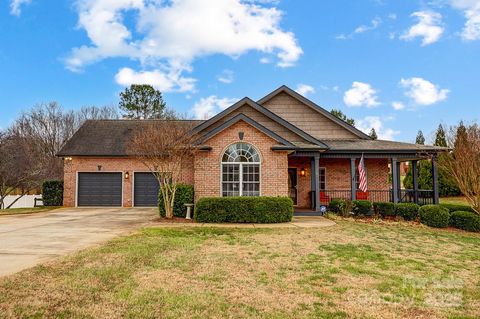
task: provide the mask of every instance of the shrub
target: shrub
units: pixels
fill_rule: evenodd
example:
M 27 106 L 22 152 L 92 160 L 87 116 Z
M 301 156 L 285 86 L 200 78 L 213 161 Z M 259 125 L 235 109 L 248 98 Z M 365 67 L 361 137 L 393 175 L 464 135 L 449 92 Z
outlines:
M 406 220 L 414 220 L 416 219 L 418 215 L 419 205 L 418 205 L 414 203 L 399 203 L 395 205 L 395 215 L 399 216 L 405 219 Z
M 201 198 L 196 204 L 194 212 L 194 219 L 198 222 L 214 223 L 219 222 L 246 223 L 278 223 L 291 221 L 293 216 L 293 201 L 288 197 L 218 197 L 214 198 Z
M 63 206 L 63 193 L 64 185 L 63 181 L 59 180 L 52 180 L 43 182 L 42 189 L 42 197 L 44 206 Z
M 450 224 L 454 227 L 468 231 L 476 232 L 480 232 L 480 215 L 469 211 L 456 211 L 451 214 Z
M 419 211 L 420 221 L 421 223 L 431 227 L 444 228 L 448 227 L 450 219 L 450 214 L 447 208 L 436 205 L 425 205 L 420 207 Z
M 193 185 L 185 184 L 178 184 L 175 196 L 173 208 L 173 215 L 176 217 L 185 217 L 187 209 L 184 204 L 194 203 L 194 189 Z M 159 194 L 158 199 L 159 212 L 161 217 L 165 217 L 165 209 L 162 194 L 160 190 Z
M 334 199 L 329 203 L 328 210 L 328 211 L 339 215 L 345 217 L 351 216 L 354 206 L 352 201 L 351 200 L 339 199 Z
M 388 202 L 374 202 L 373 205 L 375 212 L 375 213 L 380 215 L 383 217 L 391 216 L 395 216 L 395 207 L 394 203 Z
M 464 211 L 471 212 L 475 213 L 475 212 L 471 206 L 467 205 L 456 204 L 442 203 L 443 204 L 438 204 L 442 207 L 444 207 L 448 209 L 450 213 L 452 213 L 458 211 Z
M 353 202 L 352 200 L 353 208 L 353 213 L 357 216 L 361 216 L 370 215 L 372 206 L 372 204 L 370 201 L 366 200 L 354 200 Z
M 328 206 L 328 210 L 332 212 L 337 214 L 341 212 L 341 208 L 343 204 L 344 206 L 345 200 L 341 199 L 332 199 L 329 204 Z

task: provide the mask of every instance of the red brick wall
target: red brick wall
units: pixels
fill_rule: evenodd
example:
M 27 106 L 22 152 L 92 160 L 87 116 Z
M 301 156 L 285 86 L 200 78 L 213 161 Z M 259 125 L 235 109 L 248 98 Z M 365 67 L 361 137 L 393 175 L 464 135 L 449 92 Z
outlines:
M 211 138 L 204 143 L 212 147 L 212 151 L 198 151 L 195 157 L 194 171 L 195 189 L 195 196 L 196 200 L 202 197 L 214 197 L 221 196 L 221 158 L 226 147 L 233 143 L 240 142 L 244 142 L 252 144 L 259 152 L 261 157 L 261 181 L 260 190 L 262 196 L 288 196 L 288 161 L 287 152 L 272 151 L 271 147 L 278 143 L 267 135 L 248 124 L 242 121 L 240 121 Z M 244 132 L 244 139 L 239 141 L 239 132 Z
M 132 158 L 107 158 L 85 157 L 73 157 L 72 161 L 65 161 L 64 170 L 64 206 L 70 207 L 75 206 L 76 188 L 76 172 L 120 172 L 124 173 L 128 171 L 130 175 L 129 179 L 123 178 L 123 207 L 132 207 L 132 178 L 135 171 L 139 172 L 146 171 L 150 171 L 142 163 Z M 183 183 L 193 184 L 194 180 L 193 166 L 189 166 L 184 169 L 182 179 Z M 100 171 L 97 169 L 100 164 L 102 167 Z
M 351 190 L 350 173 L 350 159 L 320 159 L 320 167 L 326 167 L 326 177 L 327 189 L 334 190 Z M 365 164 L 367 175 L 367 187 L 371 190 L 386 190 L 390 189 L 388 163 L 388 159 L 365 159 Z M 355 165 L 358 165 L 359 160 L 357 160 Z
M 326 171 L 326 186 L 327 190 L 351 190 L 350 175 L 350 159 L 325 159 L 321 158 L 319 164 L 320 167 L 325 167 Z M 298 207 L 305 208 L 311 207 L 310 193 L 311 189 L 311 159 L 307 157 L 306 158 L 298 157 L 289 158 L 288 166 L 292 168 L 297 168 L 298 178 L 297 195 Z M 365 163 L 367 174 L 367 186 L 369 190 L 390 190 L 388 159 L 365 159 Z M 300 168 L 305 168 L 306 173 L 305 177 L 300 176 Z M 356 164 L 358 166 L 358 159 Z

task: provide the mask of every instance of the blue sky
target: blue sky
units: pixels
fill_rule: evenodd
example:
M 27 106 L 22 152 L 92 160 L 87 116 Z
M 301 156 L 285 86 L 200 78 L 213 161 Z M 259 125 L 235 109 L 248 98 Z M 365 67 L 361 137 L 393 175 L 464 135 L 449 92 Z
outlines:
M 37 103 L 56 101 L 69 110 L 88 105 L 117 105 L 119 92 L 128 84 L 145 81 L 161 89 L 168 106 L 193 117 L 206 118 L 245 95 L 257 100 L 283 83 L 299 91 L 326 109 L 338 108 L 357 120 L 357 126 L 364 130 L 374 127 L 382 138 L 413 142 L 418 129 L 422 129 L 428 140 L 439 123 L 451 125 L 462 119 L 468 121 L 480 120 L 480 0 L 449 0 L 415 1 L 373 0 L 298 1 L 292 0 L 211 0 L 207 2 L 196 0 L 86 0 L 72 1 L 8 0 L 0 3 L 0 127 L 7 127 L 20 112 Z

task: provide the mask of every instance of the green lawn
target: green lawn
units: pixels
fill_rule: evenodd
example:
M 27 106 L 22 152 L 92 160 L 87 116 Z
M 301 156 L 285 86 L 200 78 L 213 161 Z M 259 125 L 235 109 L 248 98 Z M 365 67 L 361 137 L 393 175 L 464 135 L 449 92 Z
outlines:
M 4 209 L 0 209 L 0 216 L 5 215 L 27 214 L 37 213 L 50 211 L 51 210 L 59 208 L 60 207 L 36 207 L 32 208 L 18 208 Z
M 456 204 L 461 205 L 469 205 L 469 204 L 465 197 L 461 196 L 457 196 L 459 197 L 441 197 L 440 199 L 440 203 Z
M 480 235 L 457 231 L 437 230 L 407 223 L 366 223 L 359 221 L 337 220 L 338 225 L 327 228 L 273 228 L 267 229 L 209 228 L 147 228 L 135 234 L 114 240 L 103 246 L 86 250 L 0 280 L 0 315 L 9 318 L 300 318 L 480 318 Z

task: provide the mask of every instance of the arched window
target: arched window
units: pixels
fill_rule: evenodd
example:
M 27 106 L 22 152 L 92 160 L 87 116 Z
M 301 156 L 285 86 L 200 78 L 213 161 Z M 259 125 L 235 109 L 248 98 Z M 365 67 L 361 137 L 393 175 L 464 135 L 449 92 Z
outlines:
M 260 157 L 258 152 L 251 144 L 245 143 L 237 143 L 229 146 L 222 156 L 222 196 L 260 196 Z

